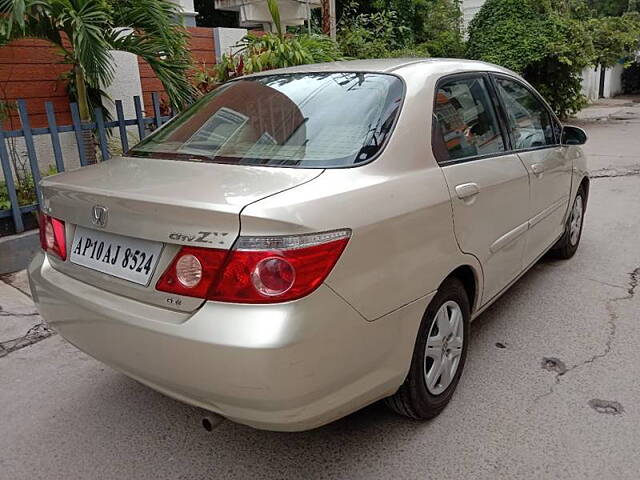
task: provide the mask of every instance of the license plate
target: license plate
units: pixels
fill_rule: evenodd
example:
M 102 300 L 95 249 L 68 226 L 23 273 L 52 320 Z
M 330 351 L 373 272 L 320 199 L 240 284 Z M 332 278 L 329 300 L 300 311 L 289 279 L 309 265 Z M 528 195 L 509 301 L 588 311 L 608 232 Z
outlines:
M 163 244 L 155 242 L 77 227 L 72 246 L 70 259 L 72 263 L 141 285 L 148 285 L 157 264 Z

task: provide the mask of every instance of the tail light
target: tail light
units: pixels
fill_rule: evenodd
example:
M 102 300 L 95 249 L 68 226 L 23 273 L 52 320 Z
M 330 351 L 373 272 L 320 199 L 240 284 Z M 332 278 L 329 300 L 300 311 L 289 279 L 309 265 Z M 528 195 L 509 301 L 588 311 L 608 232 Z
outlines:
M 350 230 L 340 230 L 325 233 L 279 237 L 240 237 L 231 251 L 190 247 L 183 247 L 156 285 L 156 290 L 192 297 L 223 302 L 242 303 L 277 303 L 299 299 L 311 293 L 320 286 L 334 267 L 347 244 L 351 234 Z
M 44 214 L 41 214 L 40 229 L 40 240 L 43 251 L 54 254 L 64 261 L 67 257 L 65 230 L 65 225 L 63 221 L 56 219 Z
M 228 251 L 222 250 L 191 247 L 183 247 L 157 283 L 156 288 L 157 290 L 180 295 L 199 298 L 207 298 L 208 293 L 217 277 L 228 255 Z

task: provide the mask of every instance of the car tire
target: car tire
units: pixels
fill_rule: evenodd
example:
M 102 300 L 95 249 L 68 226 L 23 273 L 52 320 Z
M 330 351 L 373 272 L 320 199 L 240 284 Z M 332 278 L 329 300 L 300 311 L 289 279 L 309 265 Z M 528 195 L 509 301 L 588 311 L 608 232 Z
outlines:
M 570 210 L 565 228 L 565 232 L 558 242 L 552 247 L 551 254 L 554 258 L 565 260 L 572 258 L 575 254 L 579 246 L 581 238 L 584 220 L 584 216 L 586 208 L 586 197 L 584 188 L 580 186 Z
M 442 285 L 424 314 L 418 333 L 409 372 L 404 382 L 395 394 L 385 399 L 388 406 L 397 413 L 418 420 L 426 420 L 436 417 L 448 404 L 456 388 L 463 370 L 466 358 L 469 338 L 470 308 L 468 296 L 462 283 L 456 278 L 448 278 Z M 441 363 L 437 364 L 438 348 L 441 344 Z M 444 315 L 446 314 L 450 329 L 446 332 Z M 450 364 L 451 369 L 447 370 L 448 361 L 445 357 L 454 359 Z M 454 315 L 459 316 L 457 326 L 453 320 Z M 439 368 L 443 371 L 438 379 Z M 445 331 L 445 335 L 440 335 L 441 330 Z

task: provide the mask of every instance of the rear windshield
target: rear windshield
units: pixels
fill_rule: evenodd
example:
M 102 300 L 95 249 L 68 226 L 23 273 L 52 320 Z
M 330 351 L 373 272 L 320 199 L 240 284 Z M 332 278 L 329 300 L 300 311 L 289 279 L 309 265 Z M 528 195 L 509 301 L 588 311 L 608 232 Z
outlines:
M 315 168 L 352 166 L 369 161 L 381 151 L 390 135 L 402 103 L 404 88 L 402 81 L 392 75 L 368 73 L 306 73 L 300 74 L 263 76 L 229 82 L 196 102 L 166 125 L 131 149 L 129 155 L 156 158 L 207 162 Z

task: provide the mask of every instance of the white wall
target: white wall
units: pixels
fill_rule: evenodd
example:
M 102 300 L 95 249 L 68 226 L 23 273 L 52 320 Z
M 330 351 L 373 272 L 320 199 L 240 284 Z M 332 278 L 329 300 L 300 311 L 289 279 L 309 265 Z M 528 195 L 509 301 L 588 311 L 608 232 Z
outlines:
M 183 20 L 185 26 L 196 26 L 195 18 L 197 14 L 194 8 L 194 4 L 193 0 L 169 0 L 181 6 L 183 10 L 183 14 L 184 18 Z
M 116 51 L 110 51 L 113 57 L 115 70 L 114 78 L 112 84 L 104 89 L 108 96 L 113 100 L 122 100 L 125 118 L 135 118 L 134 96 L 140 96 L 142 101 L 142 89 L 138 61 L 137 56 L 131 53 Z M 115 105 L 110 104 L 107 100 L 106 104 L 108 109 L 114 118 L 116 117 Z
M 601 72 L 601 68 L 587 67 L 582 74 L 582 92 L 590 102 L 595 102 L 599 99 Z M 622 75 L 624 68 L 622 64 L 618 64 L 612 68 L 606 70 L 604 87 L 603 98 L 612 98 L 622 93 Z
M 607 70 L 607 76 L 605 80 L 605 98 L 610 98 L 622 94 L 622 74 L 624 70 L 624 66 L 620 64 L 616 64 L 612 69 Z
M 50 166 L 56 167 L 50 135 L 39 135 L 34 137 L 34 143 L 40 172 L 47 172 Z M 59 135 L 65 170 L 71 170 L 79 168 L 80 164 L 77 146 L 74 132 L 66 132 Z M 26 165 L 27 171 L 31 172 L 26 150 L 25 142 L 23 137 L 7 139 L 7 145 L 10 155 L 15 154 L 19 159 L 18 163 Z M 4 177 L 0 168 L 0 181 L 4 181 Z M 15 181 L 15 172 L 12 173 Z
M 113 120 L 117 120 L 117 115 L 115 105 L 115 100 L 122 100 L 125 119 L 131 119 L 136 118 L 134 96 L 139 96 L 145 116 L 153 116 L 151 104 L 145 111 L 144 99 L 142 95 L 142 89 L 137 56 L 128 52 L 111 51 L 114 60 L 115 70 L 114 80 L 110 86 L 104 89 L 111 101 L 105 99 L 104 104 L 111 116 Z M 113 149 L 114 154 L 121 154 L 120 134 L 118 128 L 112 130 L 112 136 L 109 142 Z M 129 146 L 133 146 L 139 139 L 138 131 L 136 125 L 127 127 Z
M 599 96 L 600 74 L 601 70 L 600 67 L 595 68 L 593 67 L 588 67 L 583 70 L 582 75 L 582 94 L 586 96 L 589 102 L 593 102 L 598 100 Z
M 219 27 L 214 29 L 214 34 L 215 52 L 217 61 L 220 62 L 223 54 L 227 54 L 231 52 L 235 52 L 236 48 L 234 48 L 240 40 L 246 36 L 248 32 L 247 29 L 241 28 L 229 28 Z

